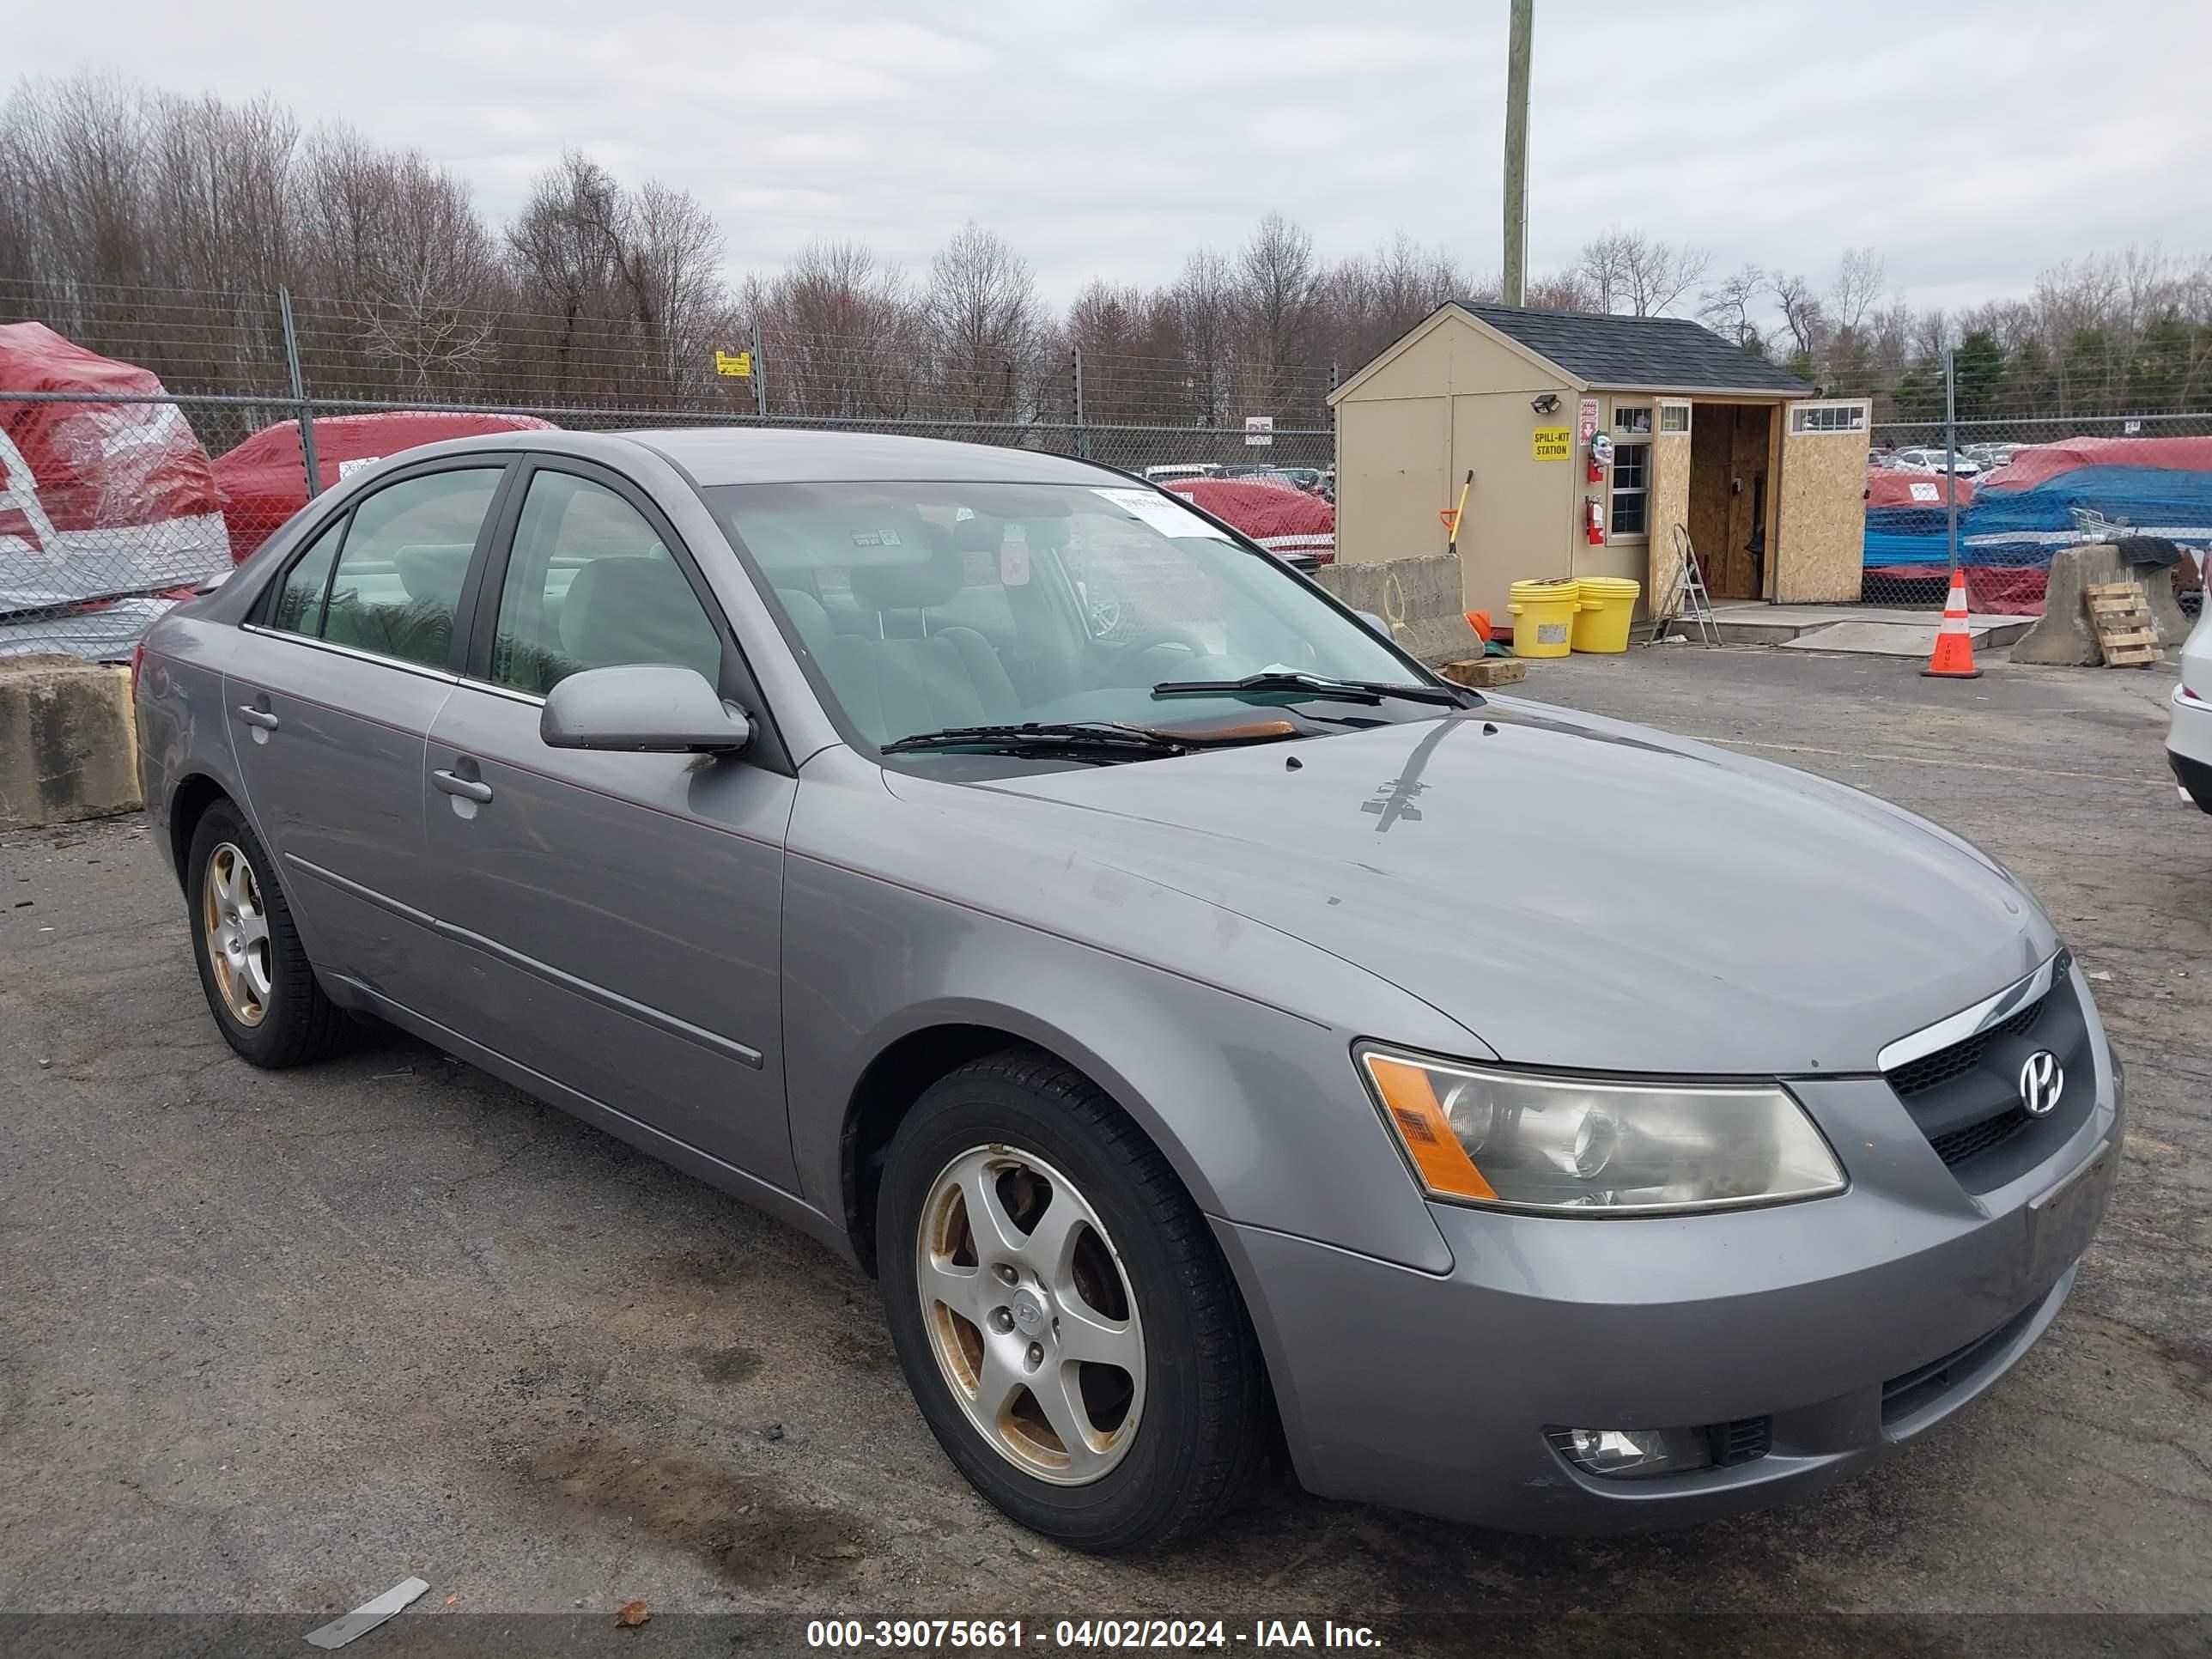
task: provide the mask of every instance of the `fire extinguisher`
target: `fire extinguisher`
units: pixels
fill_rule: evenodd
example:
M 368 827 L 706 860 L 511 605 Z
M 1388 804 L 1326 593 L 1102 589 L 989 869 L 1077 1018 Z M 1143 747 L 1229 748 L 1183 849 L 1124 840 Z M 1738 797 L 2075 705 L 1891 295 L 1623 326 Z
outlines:
M 1585 497 L 1586 521 L 1586 540 L 1589 545 L 1600 545 L 1603 544 L 1605 533 L 1602 507 L 1595 497 Z

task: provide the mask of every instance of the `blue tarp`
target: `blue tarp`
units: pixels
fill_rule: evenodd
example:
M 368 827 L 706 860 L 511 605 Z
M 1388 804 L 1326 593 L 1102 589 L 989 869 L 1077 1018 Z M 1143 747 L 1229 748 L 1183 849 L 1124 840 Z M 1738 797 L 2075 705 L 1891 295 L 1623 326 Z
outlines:
M 2092 465 L 2072 468 L 2025 488 L 2005 488 L 2000 475 L 1960 509 L 1961 561 L 1979 566 L 2045 567 L 2057 550 L 2081 540 L 2072 509 L 2090 507 L 2110 520 L 2124 521 L 2131 533 L 2158 536 L 2199 549 L 2212 544 L 2212 471 Z M 1865 515 L 1864 563 L 1869 567 L 1939 564 L 1948 560 L 1946 515 L 1942 507 L 1869 507 Z

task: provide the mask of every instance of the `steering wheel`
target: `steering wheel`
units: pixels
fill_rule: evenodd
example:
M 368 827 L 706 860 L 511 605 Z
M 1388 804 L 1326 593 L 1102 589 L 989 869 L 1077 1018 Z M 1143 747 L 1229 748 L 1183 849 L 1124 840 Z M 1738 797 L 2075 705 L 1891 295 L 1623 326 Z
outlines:
M 1208 647 L 1191 633 L 1182 628 L 1170 626 L 1149 629 L 1133 635 L 1122 643 L 1122 648 L 1132 656 L 1164 646 L 1173 646 L 1200 656 L 1210 654 Z

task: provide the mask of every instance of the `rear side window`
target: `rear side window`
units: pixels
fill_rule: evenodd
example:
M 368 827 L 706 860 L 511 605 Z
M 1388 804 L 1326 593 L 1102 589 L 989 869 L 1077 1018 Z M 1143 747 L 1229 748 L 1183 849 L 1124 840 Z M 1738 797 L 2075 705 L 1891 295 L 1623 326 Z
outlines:
M 671 665 L 695 669 L 711 684 L 719 684 L 722 641 L 670 550 L 644 516 L 614 490 L 574 475 L 548 470 L 533 475 L 517 527 L 500 599 L 491 667 L 493 683 L 541 696 L 569 675 L 587 669 L 638 664 Z
M 270 626 L 288 632 L 319 637 L 322 630 L 325 603 L 331 568 L 343 538 L 346 520 L 342 514 L 295 562 L 284 578 L 270 615 Z
M 449 662 L 455 614 L 476 540 L 505 468 L 490 466 L 444 471 L 404 480 L 367 495 L 356 507 L 329 580 L 319 629 L 303 625 L 295 631 L 316 634 L 331 643 L 428 667 L 444 668 Z M 301 564 L 312 562 L 320 550 L 319 543 Z M 288 577 L 280 611 L 288 599 L 294 578 Z

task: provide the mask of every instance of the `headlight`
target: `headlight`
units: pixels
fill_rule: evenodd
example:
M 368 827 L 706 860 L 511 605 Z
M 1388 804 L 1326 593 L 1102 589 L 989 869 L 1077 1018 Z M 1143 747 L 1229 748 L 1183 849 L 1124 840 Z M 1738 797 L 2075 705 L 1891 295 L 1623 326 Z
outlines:
M 1504 1071 L 1363 1048 L 1358 1056 L 1389 1121 L 1430 1194 L 1442 1199 L 1518 1209 L 1613 1214 L 1750 1206 L 1816 1197 L 1844 1189 L 1844 1171 L 1802 1108 L 1778 1084 L 1619 1083 Z

